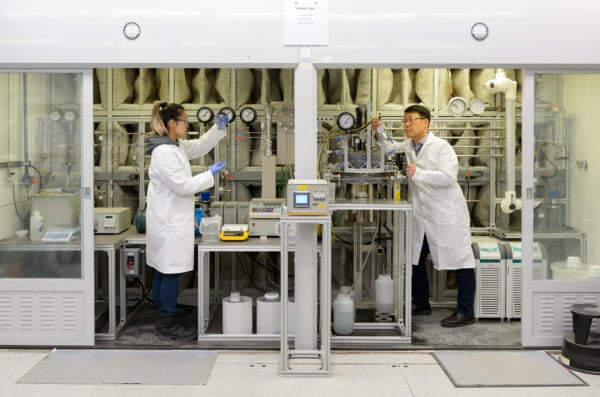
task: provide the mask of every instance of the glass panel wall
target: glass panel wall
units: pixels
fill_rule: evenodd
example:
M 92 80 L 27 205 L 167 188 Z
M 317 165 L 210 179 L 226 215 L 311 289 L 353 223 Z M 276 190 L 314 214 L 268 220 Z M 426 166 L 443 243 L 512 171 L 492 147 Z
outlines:
M 600 105 L 600 74 L 535 74 L 535 103 L 534 132 L 535 136 L 534 177 L 534 279 L 571 280 L 584 280 L 600 282 L 600 246 L 592 243 L 600 239 L 600 210 L 596 204 L 600 188 L 600 170 L 597 166 L 600 137 L 597 130 L 598 112 Z
M 82 75 L 74 73 L 0 73 L 0 220 L 0 278 L 82 278 L 80 227 L 81 188 L 80 117 Z

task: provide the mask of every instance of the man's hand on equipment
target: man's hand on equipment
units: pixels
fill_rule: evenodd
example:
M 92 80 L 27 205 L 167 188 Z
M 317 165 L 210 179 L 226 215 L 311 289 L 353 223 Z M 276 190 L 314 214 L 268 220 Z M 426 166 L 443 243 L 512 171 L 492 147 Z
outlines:
M 411 163 L 407 164 L 406 173 L 406 177 L 407 175 L 408 179 L 412 179 L 416 171 L 416 166 L 414 163 Z

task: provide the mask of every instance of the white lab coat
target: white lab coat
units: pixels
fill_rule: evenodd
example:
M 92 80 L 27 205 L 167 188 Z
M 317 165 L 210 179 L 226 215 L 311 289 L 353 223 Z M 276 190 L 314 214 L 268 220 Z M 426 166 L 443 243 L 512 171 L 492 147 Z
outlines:
M 434 266 L 438 270 L 451 270 L 471 268 L 475 268 L 475 260 L 471 246 L 470 231 L 470 219 L 467 204 L 462 191 L 457 181 L 458 161 L 455 151 L 447 141 L 437 137 L 430 132 L 417 157 L 410 139 L 400 143 L 387 143 L 383 145 L 386 151 L 392 150 L 404 151 L 407 157 L 407 163 L 415 162 L 416 166 L 416 171 L 413 178 L 409 180 L 409 194 L 413 207 L 412 256 L 413 264 L 417 265 L 425 234 L 428 241 Z
M 181 273 L 193 270 L 194 262 L 194 194 L 212 187 L 214 183 L 214 177 L 210 171 L 193 176 L 189 160 L 201 157 L 209 152 L 225 136 L 227 132 L 219 130 L 214 125 L 210 130 L 198 139 L 190 140 L 179 140 L 179 146 L 167 144 L 163 144 L 155 148 L 152 152 L 149 173 L 150 182 L 148 187 L 146 217 L 146 258 L 148 265 L 165 274 Z

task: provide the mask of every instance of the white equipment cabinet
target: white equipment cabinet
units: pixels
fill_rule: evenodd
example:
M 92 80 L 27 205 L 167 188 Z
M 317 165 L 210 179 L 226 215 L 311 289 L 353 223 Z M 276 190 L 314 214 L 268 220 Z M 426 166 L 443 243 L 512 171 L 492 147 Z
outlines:
M 521 242 L 508 242 L 504 244 L 506 255 L 506 309 L 505 316 L 509 319 L 520 319 L 522 315 L 522 297 L 523 293 L 522 289 L 523 285 L 522 277 L 523 273 L 522 252 L 522 246 Z M 546 279 L 548 270 L 545 248 L 541 243 L 533 242 L 533 279 Z
M 475 318 L 504 318 L 505 314 L 505 281 L 506 263 L 504 251 L 504 246 L 498 242 L 474 242 L 472 245 L 476 261 L 476 278 L 477 284 L 475 300 Z

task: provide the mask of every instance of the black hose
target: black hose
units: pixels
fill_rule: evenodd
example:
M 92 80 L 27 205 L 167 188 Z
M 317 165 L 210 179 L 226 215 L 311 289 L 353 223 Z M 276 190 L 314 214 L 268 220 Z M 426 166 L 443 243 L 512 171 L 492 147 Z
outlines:
M 32 168 L 36 171 L 39 176 L 39 188 L 41 191 L 42 187 L 42 175 L 39 169 L 33 165 L 29 162 L 28 166 Z
M 23 224 L 26 225 L 26 218 L 23 217 L 19 212 L 16 200 L 15 188 L 15 184 L 13 182 L 12 184 L 12 189 L 13 203 L 15 211 L 16 214 Z

